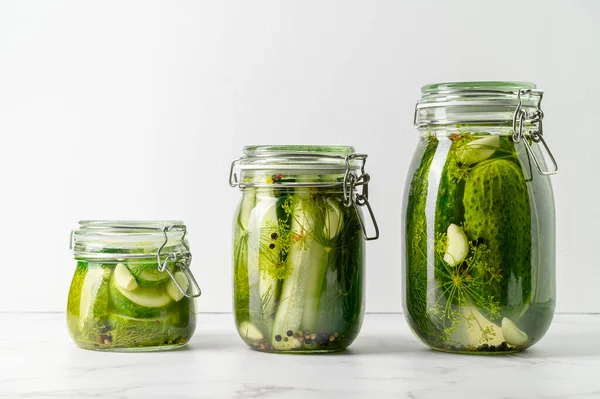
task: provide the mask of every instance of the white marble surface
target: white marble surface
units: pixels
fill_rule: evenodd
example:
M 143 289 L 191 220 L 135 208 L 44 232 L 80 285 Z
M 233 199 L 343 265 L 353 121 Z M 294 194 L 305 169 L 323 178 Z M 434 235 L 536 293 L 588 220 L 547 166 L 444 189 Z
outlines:
M 0 398 L 83 398 L 87 397 L 118 398 L 140 397 L 147 398 L 378 398 L 585 398 L 600 397 L 600 315 L 558 315 L 545 339 L 525 353 L 500 357 L 451 355 L 430 351 L 411 335 L 401 315 L 367 315 L 361 334 L 351 349 L 340 354 L 326 355 L 282 355 L 261 353 L 250 350 L 237 337 L 230 314 L 200 314 L 198 330 L 187 348 L 174 352 L 132 354 L 95 352 L 78 349 L 71 341 L 66 330 L 63 314 L 24 314 L 2 313 L 0 327 Z

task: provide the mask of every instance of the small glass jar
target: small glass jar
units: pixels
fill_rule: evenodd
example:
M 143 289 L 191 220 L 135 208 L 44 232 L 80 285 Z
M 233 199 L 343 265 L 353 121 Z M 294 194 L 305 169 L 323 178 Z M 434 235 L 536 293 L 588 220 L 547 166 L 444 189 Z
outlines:
M 230 186 L 240 186 L 242 197 L 235 215 L 233 231 L 233 262 L 234 310 L 237 329 L 242 340 L 253 349 L 271 352 L 331 352 L 345 349 L 355 340 L 361 327 L 364 311 L 364 241 L 378 238 L 378 230 L 367 197 L 369 175 L 363 171 L 367 155 L 356 154 L 353 147 L 341 146 L 249 146 L 244 148 L 244 156 L 233 162 L 230 175 Z M 369 209 L 374 236 L 367 236 L 361 207 Z M 241 174 L 239 182 L 236 172 L 238 168 Z
M 68 329 L 75 343 L 82 348 L 109 351 L 156 351 L 173 349 L 185 345 L 194 333 L 196 322 L 194 298 L 200 295 L 200 290 L 190 270 L 191 255 L 186 238 L 186 226 L 178 221 L 80 221 L 80 228 L 71 233 L 71 247 L 77 264 L 68 297 L 67 314 Z
M 549 175 L 558 172 L 558 167 L 543 137 L 541 101 L 543 93 L 530 83 L 506 82 L 461 82 L 423 86 L 421 100 L 417 103 L 414 122 L 421 136 L 409 171 L 404 201 L 403 228 L 403 302 L 406 318 L 415 335 L 434 349 L 447 352 L 485 354 L 509 353 L 525 349 L 539 341 L 549 328 L 555 307 L 555 208 Z M 552 169 L 548 169 L 545 157 L 553 163 Z

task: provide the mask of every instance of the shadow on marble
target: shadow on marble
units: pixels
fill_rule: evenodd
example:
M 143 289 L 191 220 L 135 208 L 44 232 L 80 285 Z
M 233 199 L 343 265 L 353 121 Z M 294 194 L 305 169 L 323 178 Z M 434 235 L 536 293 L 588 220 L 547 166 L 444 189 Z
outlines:
M 543 340 L 528 350 L 527 350 L 518 355 L 525 358 L 531 358 L 541 356 L 548 358 L 586 357 L 596 357 L 600 356 L 600 346 L 597 342 L 598 338 L 598 334 L 584 333 L 575 331 L 571 333 L 553 333 L 551 337 Z M 561 344 L 556 345 L 557 341 Z
M 345 353 L 365 355 L 400 354 L 415 353 L 413 354 L 433 353 L 433 351 L 423 344 L 422 344 L 415 338 L 407 338 L 401 335 L 382 335 L 375 338 L 373 337 L 358 338 L 356 343 L 351 346 Z

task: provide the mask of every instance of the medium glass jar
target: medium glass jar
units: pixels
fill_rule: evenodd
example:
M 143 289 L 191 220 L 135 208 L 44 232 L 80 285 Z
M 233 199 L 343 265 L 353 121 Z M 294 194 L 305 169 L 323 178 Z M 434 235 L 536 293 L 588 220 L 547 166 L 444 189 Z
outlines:
M 529 347 L 541 339 L 551 323 L 555 306 L 555 209 L 549 174 L 557 173 L 558 168 L 543 137 L 541 101 L 543 93 L 530 83 L 504 82 L 462 82 L 423 86 L 421 100 L 417 103 L 414 122 L 421 136 L 409 170 L 404 199 L 403 229 L 403 304 L 407 320 L 415 335 L 432 348 L 440 351 L 483 354 L 515 352 Z M 544 158 L 550 159 L 553 166 L 549 171 Z
M 80 227 L 71 233 L 71 247 L 77 264 L 68 297 L 67 318 L 69 332 L 77 345 L 86 349 L 113 351 L 154 351 L 172 349 L 185 345 L 193 334 L 196 326 L 194 298 L 200 295 L 200 290 L 189 268 L 191 256 L 186 238 L 186 226 L 178 221 L 159 221 L 145 222 L 123 221 L 80 221 Z
M 378 231 L 367 197 L 369 175 L 363 170 L 367 155 L 356 154 L 353 147 L 341 146 L 250 146 L 244 148 L 244 156 L 233 162 L 230 175 L 230 185 L 241 187 L 242 197 L 234 217 L 233 250 L 234 310 L 238 332 L 245 343 L 254 349 L 272 352 L 329 352 L 345 349 L 354 341 L 361 327 L 364 311 L 364 241 L 378 238 Z M 367 206 L 375 236 L 367 236 L 361 208 Z M 241 173 L 239 182 L 235 170 Z

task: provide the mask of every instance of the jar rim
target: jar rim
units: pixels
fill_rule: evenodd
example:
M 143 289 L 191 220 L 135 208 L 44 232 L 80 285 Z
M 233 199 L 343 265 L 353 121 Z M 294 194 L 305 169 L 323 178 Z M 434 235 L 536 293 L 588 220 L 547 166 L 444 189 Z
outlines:
M 359 168 L 362 164 L 361 158 L 355 158 L 352 156 L 357 155 L 353 146 L 345 145 L 248 145 L 243 148 L 243 156 L 235 161 L 236 167 L 242 170 L 267 170 L 271 169 L 282 170 L 329 170 L 344 171 L 347 167 L 347 161 L 351 169 Z
M 444 82 L 428 84 L 421 87 L 421 93 L 427 93 L 471 90 L 475 91 L 490 90 L 501 92 L 515 92 L 519 90 L 532 90 L 537 88 L 536 84 L 530 82 L 518 81 L 454 81 L 452 82 Z
M 285 154 L 301 154 L 322 155 L 334 155 L 345 156 L 355 152 L 354 146 L 342 145 L 248 145 L 243 148 L 243 152 L 245 156 L 273 156 L 284 153 Z

